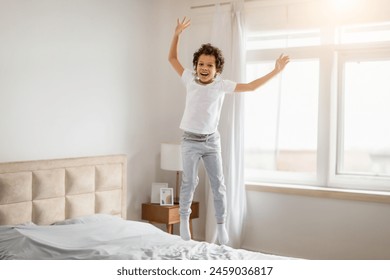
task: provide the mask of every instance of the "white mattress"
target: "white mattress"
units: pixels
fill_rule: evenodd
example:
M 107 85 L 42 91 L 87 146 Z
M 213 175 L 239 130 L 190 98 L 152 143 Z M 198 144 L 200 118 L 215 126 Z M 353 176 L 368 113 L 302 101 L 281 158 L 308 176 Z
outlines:
M 69 220 L 49 226 L 39 226 L 31 224 L 12 226 L 0 226 L 0 259 L 36 260 L 41 259 L 86 259 L 90 260 L 101 259 L 131 259 L 135 260 L 154 259 L 168 259 L 172 260 L 183 259 L 211 260 L 218 259 L 250 259 L 275 260 L 287 258 L 242 250 L 233 249 L 227 246 L 221 246 L 204 242 L 190 241 L 184 241 L 178 236 L 168 234 L 148 223 L 124 220 L 113 216 L 98 214 Z

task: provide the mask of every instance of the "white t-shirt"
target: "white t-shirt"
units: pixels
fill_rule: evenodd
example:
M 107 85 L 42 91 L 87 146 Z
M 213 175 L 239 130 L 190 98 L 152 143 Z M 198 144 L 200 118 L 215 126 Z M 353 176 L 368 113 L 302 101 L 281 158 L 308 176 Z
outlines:
M 237 83 L 229 80 L 224 80 L 218 75 L 212 83 L 203 85 L 196 82 L 195 77 L 195 73 L 189 69 L 185 69 L 182 75 L 181 79 L 186 87 L 187 94 L 185 108 L 180 127 L 182 130 L 200 134 L 209 134 L 214 133 L 217 129 L 223 102 L 226 93 L 233 93 Z

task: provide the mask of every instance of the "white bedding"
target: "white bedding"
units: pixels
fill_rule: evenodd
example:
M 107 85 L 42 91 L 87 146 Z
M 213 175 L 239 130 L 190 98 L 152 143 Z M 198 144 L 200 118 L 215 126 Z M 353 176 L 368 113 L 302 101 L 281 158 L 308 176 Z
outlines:
M 113 216 L 99 214 L 70 220 L 50 226 L 39 226 L 31 224 L 12 226 L 0 226 L 0 259 L 21 259 L 25 260 L 52 259 L 86 259 L 90 260 L 99 259 L 132 259 L 136 260 L 153 259 L 200 259 L 204 260 L 217 259 L 260 259 L 274 260 L 287 258 L 242 250 L 233 249 L 227 246 L 221 246 L 204 242 L 190 241 L 184 241 L 178 236 L 168 234 L 148 223 L 125 220 Z

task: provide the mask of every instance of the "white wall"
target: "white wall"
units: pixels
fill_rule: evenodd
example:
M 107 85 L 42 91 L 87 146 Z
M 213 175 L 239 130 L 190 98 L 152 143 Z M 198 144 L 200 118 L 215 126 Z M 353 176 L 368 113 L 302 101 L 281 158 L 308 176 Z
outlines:
M 312 259 L 390 259 L 390 240 L 389 235 L 390 231 L 389 218 L 390 204 L 345 200 L 272 193 L 267 193 L 252 191 L 247 191 L 248 213 L 245 231 L 244 248 L 280 255 Z
M 0 157 L 1 161 L 20 160 L 124 152 L 130 140 L 129 135 L 124 134 L 123 126 L 129 127 L 135 106 L 129 107 L 134 101 L 143 99 L 131 92 L 143 87 L 142 81 L 134 78 L 138 70 L 129 63 L 141 64 L 141 60 L 131 52 L 138 53 L 148 46 L 145 41 L 134 45 L 133 38 L 140 32 L 130 26 L 136 18 L 143 19 L 132 8 L 134 1 L 60 1 L 56 0 L 20 1 L 2 0 L 0 11 L 0 30 L 1 34 L 0 59 L 1 66 L 0 85 L 1 100 L 0 105 L 1 118 Z M 147 5 L 141 8 L 146 10 Z

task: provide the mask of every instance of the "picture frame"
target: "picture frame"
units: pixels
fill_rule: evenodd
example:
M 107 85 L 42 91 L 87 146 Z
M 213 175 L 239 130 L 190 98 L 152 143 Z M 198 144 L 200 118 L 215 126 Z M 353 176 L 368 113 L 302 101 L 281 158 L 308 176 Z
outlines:
M 173 205 L 174 205 L 174 201 L 173 188 L 161 188 L 160 191 L 160 205 L 164 206 Z
M 151 203 L 155 203 L 159 204 L 160 202 L 160 189 L 163 188 L 168 188 L 168 183 L 164 183 L 154 182 L 156 183 L 152 183 L 151 196 Z

